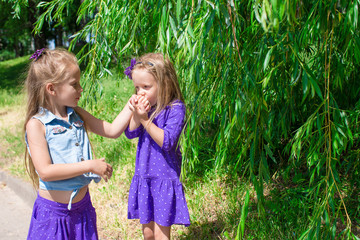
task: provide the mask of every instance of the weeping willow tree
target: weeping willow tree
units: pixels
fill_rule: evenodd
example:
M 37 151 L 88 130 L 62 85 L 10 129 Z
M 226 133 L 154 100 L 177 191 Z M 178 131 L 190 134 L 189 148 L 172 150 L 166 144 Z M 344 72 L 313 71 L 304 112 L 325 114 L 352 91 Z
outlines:
M 359 203 L 359 123 L 360 103 L 359 99 L 360 75 L 359 0 L 296 0 L 210 1 L 198 0 L 186 1 L 136 0 L 132 1 L 110 0 L 83 0 L 78 11 L 78 22 L 86 22 L 83 28 L 72 36 L 71 49 L 80 41 L 86 40 L 87 44 L 78 52 L 78 57 L 86 66 L 84 74 L 85 87 L 91 95 L 99 94 L 102 75 L 110 72 L 111 66 L 115 66 L 116 71 L 122 72 L 131 57 L 152 51 L 166 52 L 175 63 L 188 109 L 188 124 L 183 141 L 185 151 L 184 164 L 187 173 L 197 174 L 208 169 L 241 175 L 250 179 L 256 192 L 259 215 L 266 216 L 263 189 L 276 176 L 284 179 L 301 178 L 309 198 L 313 203 L 309 224 L 306 231 L 299 237 L 303 239 L 315 239 L 356 238 L 353 229 L 360 214 L 358 207 Z M 38 20 L 36 28 L 39 33 L 43 25 L 52 22 L 61 22 L 73 0 L 55 0 L 39 3 L 45 12 Z

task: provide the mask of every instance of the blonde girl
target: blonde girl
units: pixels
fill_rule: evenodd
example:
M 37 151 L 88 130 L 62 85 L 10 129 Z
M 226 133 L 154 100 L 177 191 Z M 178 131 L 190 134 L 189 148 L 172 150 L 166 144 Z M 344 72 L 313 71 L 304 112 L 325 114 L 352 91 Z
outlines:
M 170 239 L 171 225 L 178 224 L 190 226 L 190 219 L 182 184 L 179 179 L 181 171 L 181 163 L 182 159 L 178 141 L 184 127 L 184 123 L 186 110 L 174 67 L 168 58 L 159 53 L 149 53 L 137 59 L 133 59 L 125 72 L 132 80 L 138 97 L 134 97 L 130 101 L 133 107 L 134 114 L 125 133 L 128 138 L 139 138 L 136 156 L 135 173 L 129 190 L 128 213 L 128 219 L 140 219 L 144 239 Z M 151 110 L 147 112 L 141 101 L 143 96 L 150 102 Z
M 76 57 L 71 53 L 62 49 L 52 50 L 42 49 L 36 51 L 32 56 L 25 85 L 28 97 L 24 129 L 28 152 L 26 165 L 31 178 L 38 187 L 38 195 L 35 201 L 28 235 L 28 239 L 59 239 L 64 240 L 69 239 L 98 239 L 95 210 L 92 205 L 89 193 L 88 184 L 93 180 L 98 183 L 102 177 L 106 182 L 112 175 L 113 168 L 102 158 L 93 160 L 88 136 L 85 127 L 90 131 L 105 137 L 114 138 L 120 136 L 128 124 L 132 114 L 127 104 L 112 123 L 100 120 L 77 106 L 83 90 L 80 84 L 80 71 Z

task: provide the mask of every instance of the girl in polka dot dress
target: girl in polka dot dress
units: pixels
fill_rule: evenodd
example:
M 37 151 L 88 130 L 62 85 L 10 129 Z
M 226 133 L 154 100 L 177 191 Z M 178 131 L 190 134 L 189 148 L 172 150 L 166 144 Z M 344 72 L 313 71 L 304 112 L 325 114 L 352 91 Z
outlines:
M 148 53 L 137 60 L 133 58 L 130 66 L 124 71 L 133 82 L 136 93 L 130 100 L 132 106 L 133 114 L 128 127 L 125 131 L 125 135 L 130 139 L 137 137 L 139 138 L 136 156 L 135 173 L 129 190 L 128 213 L 128 219 L 140 219 L 143 233 L 145 239 L 170 239 L 171 225 L 178 224 L 190 226 L 190 219 L 182 184 L 179 179 L 181 171 L 181 163 L 182 159 L 178 140 L 183 129 L 186 110 L 173 65 L 168 58 L 159 53 Z M 141 100 L 144 96 L 150 103 L 151 110 L 147 112 Z

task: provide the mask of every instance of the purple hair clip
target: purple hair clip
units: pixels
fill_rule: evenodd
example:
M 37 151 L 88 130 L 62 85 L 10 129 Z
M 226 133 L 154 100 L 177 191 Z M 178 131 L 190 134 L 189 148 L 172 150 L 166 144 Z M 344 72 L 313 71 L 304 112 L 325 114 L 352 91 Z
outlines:
M 132 79 L 131 74 L 131 73 L 133 69 L 136 64 L 137 63 L 135 58 L 133 58 L 132 60 L 131 58 L 131 63 L 129 67 L 126 68 L 124 72 L 129 78 L 130 79 Z
M 38 60 L 38 59 L 42 54 L 45 49 L 46 48 L 41 48 L 43 49 L 39 49 L 35 51 L 35 53 L 28 59 L 34 59 L 34 61 Z

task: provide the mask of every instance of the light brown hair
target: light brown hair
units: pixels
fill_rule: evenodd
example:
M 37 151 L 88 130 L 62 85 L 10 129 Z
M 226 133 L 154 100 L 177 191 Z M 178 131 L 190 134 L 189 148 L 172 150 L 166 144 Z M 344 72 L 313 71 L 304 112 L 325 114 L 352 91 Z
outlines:
M 183 103 L 183 97 L 179 85 L 176 72 L 174 67 L 172 63 L 167 56 L 165 56 L 161 53 L 148 53 L 138 58 L 137 62 L 132 71 L 139 69 L 145 69 L 148 73 L 152 74 L 157 82 L 158 86 L 158 94 L 156 107 L 150 118 L 151 121 L 167 106 L 172 104 L 175 100 L 181 100 Z
M 49 83 L 60 84 L 69 78 L 71 71 L 69 71 L 70 67 L 76 65 L 78 68 L 78 63 L 75 55 L 64 49 L 58 49 L 52 50 L 44 49 L 41 55 L 30 63 L 27 76 L 25 83 L 25 88 L 27 95 L 27 103 L 24 127 L 24 132 L 26 132 L 26 125 L 31 118 L 38 113 L 40 107 L 45 107 L 51 105 L 47 96 L 45 87 Z M 25 149 L 25 163 L 26 169 L 32 181 L 33 185 L 37 188 L 38 186 L 38 176 L 36 172 L 27 148 Z

